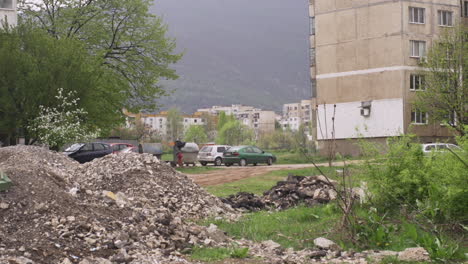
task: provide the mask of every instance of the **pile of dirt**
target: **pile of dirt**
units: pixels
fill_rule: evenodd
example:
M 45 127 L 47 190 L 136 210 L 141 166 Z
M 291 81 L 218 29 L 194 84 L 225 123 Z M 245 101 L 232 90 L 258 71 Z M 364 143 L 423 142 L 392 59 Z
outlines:
M 230 205 L 231 207 L 243 209 L 249 211 L 258 211 L 266 208 L 273 209 L 280 209 L 282 210 L 296 206 L 301 203 L 311 206 L 319 204 L 327 203 L 337 198 L 337 193 L 333 186 L 338 183 L 321 175 L 317 176 L 294 176 L 290 175 L 285 181 L 281 181 L 269 190 L 265 192 L 262 197 L 257 196 L 251 193 L 240 192 L 221 200 L 225 203 Z
M 13 261 L 25 263 L 108 263 L 103 260 L 109 260 L 116 263 L 188 263 L 177 256 L 179 252 L 196 244 L 219 245 L 231 242 L 222 231 L 199 226 L 187 220 L 220 216 L 231 218 L 237 217 L 233 209 L 205 191 L 184 175 L 179 173 L 150 155 L 131 153 L 119 155 L 110 155 L 86 164 L 81 165 L 60 153 L 52 152 L 39 147 L 18 146 L 0 149 L 0 169 L 4 171 L 14 184 L 8 191 L 0 193 L 0 263 L 9 263 Z

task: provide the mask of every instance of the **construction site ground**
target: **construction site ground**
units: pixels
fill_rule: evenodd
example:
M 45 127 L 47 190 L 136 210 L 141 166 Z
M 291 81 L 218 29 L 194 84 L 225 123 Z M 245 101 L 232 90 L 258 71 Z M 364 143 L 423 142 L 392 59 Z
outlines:
M 281 165 L 274 165 L 270 166 L 264 165 L 253 166 L 251 165 L 244 167 L 234 166 L 228 167 L 222 166 L 214 168 L 220 168 L 220 169 L 211 171 L 201 174 L 188 174 L 187 176 L 191 178 L 198 184 L 202 186 L 209 186 L 223 184 L 233 182 L 247 178 L 254 177 L 266 174 L 273 171 L 297 169 L 308 168 L 314 167 L 314 164 L 283 164 Z M 358 159 L 353 161 L 348 161 L 347 164 L 359 163 Z M 332 165 L 337 166 L 343 165 L 343 162 L 337 162 Z M 328 163 L 320 163 L 316 166 L 328 166 Z

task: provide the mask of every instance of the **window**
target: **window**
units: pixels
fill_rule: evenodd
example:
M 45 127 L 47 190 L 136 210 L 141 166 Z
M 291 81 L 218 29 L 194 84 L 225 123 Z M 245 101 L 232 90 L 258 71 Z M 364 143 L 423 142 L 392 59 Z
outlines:
M 411 23 L 420 24 L 424 24 L 425 22 L 425 10 L 424 8 L 410 7 L 409 8 L 409 22 Z
M 426 46 L 426 42 L 425 41 L 421 41 L 411 40 L 410 43 L 410 57 L 421 58 L 421 57 L 425 57 Z
M 194 119 L 194 123 L 197 123 L 197 119 Z
M 455 126 L 457 123 L 456 112 L 454 111 L 450 113 L 449 113 L 445 116 L 444 121 L 440 124 L 443 126 L 447 125 L 451 126 Z
M 316 79 L 311 79 L 311 88 L 312 96 L 314 99 L 317 95 L 317 84 Z
M 93 146 L 94 144 L 94 150 L 97 151 L 104 150 L 105 148 L 103 145 L 98 143 L 94 143 Z
M 468 1 L 464 1 L 464 6 L 463 13 L 464 17 L 468 17 Z
M 453 19 L 452 21 L 453 12 L 449 11 L 439 10 L 438 13 L 439 26 L 453 26 Z
M 315 35 L 315 17 L 310 17 L 310 35 Z
M 423 112 L 419 110 L 416 109 L 411 112 L 411 123 L 414 124 L 427 124 L 427 113 Z
M 217 150 L 218 154 L 219 152 L 223 152 L 227 150 L 226 149 L 225 147 L 218 147 Z
M 315 66 L 315 62 L 316 58 L 315 48 L 310 48 L 310 64 L 311 66 Z
M 415 74 L 411 74 L 410 77 L 410 90 L 415 91 L 420 91 L 425 90 L 424 83 L 424 76 Z
M 9 9 L 13 9 L 13 1 L 11 0 L 0 0 L 0 8 Z

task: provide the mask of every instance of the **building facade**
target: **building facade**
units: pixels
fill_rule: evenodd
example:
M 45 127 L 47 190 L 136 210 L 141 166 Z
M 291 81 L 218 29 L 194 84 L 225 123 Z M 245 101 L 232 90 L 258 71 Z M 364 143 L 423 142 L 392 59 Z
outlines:
M 283 113 L 282 117 L 280 121 L 280 125 L 282 126 L 283 130 L 290 129 L 296 132 L 302 124 L 305 128 L 309 128 L 311 124 L 313 109 L 312 100 L 302 100 L 297 103 L 283 104 Z
M 208 113 L 216 116 L 223 112 L 227 115 L 233 115 L 237 119 L 243 124 L 252 129 L 253 129 L 257 137 L 262 134 L 273 132 L 275 129 L 275 123 L 277 119 L 277 114 L 273 111 L 268 111 L 256 108 L 251 106 L 237 105 L 233 105 L 231 106 L 214 106 L 210 108 L 198 109 L 197 112 L 202 113 Z
M 7 24 L 11 26 L 13 26 L 17 25 L 17 1 L 15 0 L 0 0 L 0 27 L 2 27 Z
M 317 137 L 318 149 L 322 148 L 335 137 L 337 150 L 344 154 L 357 154 L 357 148 L 351 139 L 364 138 L 385 144 L 387 137 L 399 136 L 403 133 L 416 133 L 424 143 L 447 138 L 450 134 L 447 128 L 436 122 L 432 122 L 428 115 L 415 109 L 412 103 L 417 92 L 424 92 L 424 79 L 419 74 L 418 62 L 424 58 L 427 50 L 444 29 L 454 26 L 464 15 L 468 15 L 468 1 L 450 0 L 342 0 L 309 0 L 310 26 L 310 69 L 313 99 L 317 112 L 315 117 L 314 128 Z

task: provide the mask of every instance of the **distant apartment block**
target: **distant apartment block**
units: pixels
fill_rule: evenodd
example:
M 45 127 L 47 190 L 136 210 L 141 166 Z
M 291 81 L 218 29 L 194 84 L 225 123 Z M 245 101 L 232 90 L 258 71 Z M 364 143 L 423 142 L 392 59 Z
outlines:
M 210 108 L 198 109 L 197 112 L 206 113 L 213 115 L 219 115 L 222 111 L 228 115 L 233 115 L 245 125 L 254 130 L 257 136 L 261 135 L 261 134 L 273 132 L 275 128 L 275 123 L 277 116 L 274 111 L 268 111 L 260 109 L 251 106 L 235 105 L 230 106 L 214 106 Z
M 167 136 L 169 122 L 168 121 L 168 111 L 164 111 L 159 113 L 154 114 L 150 113 L 140 113 L 136 114 L 125 112 L 127 117 L 133 120 L 138 120 L 149 130 L 154 133 L 156 133 L 162 136 Z M 192 125 L 205 125 L 205 120 L 201 113 L 195 113 L 192 115 L 182 115 L 182 123 L 185 131 Z M 127 126 L 135 125 L 127 121 Z
M 417 93 L 424 92 L 424 77 L 418 74 L 418 62 L 425 57 L 427 51 L 443 30 L 452 27 L 461 19 L 465 23 L 468 16 L 468 1 L 452 0 L 351 0 L 343 1 L 321 0 L 309 0 L 310 26 L 310 66 L 312 101 L 318 106 L 314 125 L 319 150 L 332 138 L 336 138 L 337 150 L 345 154 L 357 154 L 357 149 L 352 139 L 360 137 L 385 144 L 386 138 L 400 135 L 402 133 L 415 133 L 424 143 L 445 139 L 451 135 L 446 127 L 437 122 L 432 122 L 430 116 L 414 107 L 412 103 Z
M 2 27 L 7 24 L 11 26 L 15 26 L 17 23 L 17 4 L 16 0 L 0 0 L 0 27 Z
M 290 129 L 296 132 L 300 127 L 302 125 L 308 130 L 311 124 L 313 110 L 314 106 L 311 100 L 302 100 L 297 103 L 283 104 L 283 113 L 282 117 L 279 121 L 283 129 L 283 130 Z

